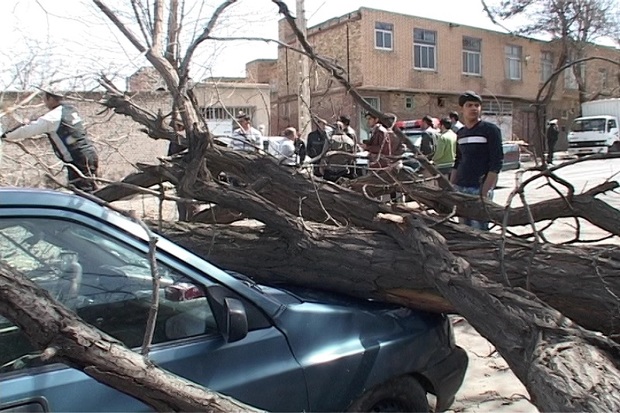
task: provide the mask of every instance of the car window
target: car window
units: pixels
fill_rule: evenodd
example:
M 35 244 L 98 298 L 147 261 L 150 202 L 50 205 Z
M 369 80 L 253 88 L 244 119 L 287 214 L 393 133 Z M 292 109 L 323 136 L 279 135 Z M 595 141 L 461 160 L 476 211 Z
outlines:
M 125 343 L 128 347 L 138 347 L 142 343 L 152 295 L 151 271 L 146 254 L 102 232 L 79 223 L 57 219 L 4 219 L 0 220 L 0 260 L 47 290 L 53 297 L 72 309 L 87 322 Z M 216 324 L 205 295 L 205 288 L 166 265 L 158 262 L 158 268 L 161 279 L 159 293 L 160 303 L 153 341 L 154 344 L 211 333 L 217 334 Z M 18 328 L 4 318 L 0 317 L 0 372 L 10 371 L 37 364 L 38 357 Z

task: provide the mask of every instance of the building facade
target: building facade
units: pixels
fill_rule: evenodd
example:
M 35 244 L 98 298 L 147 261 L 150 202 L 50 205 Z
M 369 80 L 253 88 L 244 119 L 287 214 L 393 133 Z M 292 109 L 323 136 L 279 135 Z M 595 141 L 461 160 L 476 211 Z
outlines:
M 540 88 L 553 72 L 557 64 L 558 48 L 557 44 L 457 24 L 366 8 L 329 20 L 308 29 L 308 39 L 317 54 L 334 62 L 345 77 L 371 105 L 384 112 L 393 112 L 400 119 L 416 119 L 428 114 L 435 117 L 443 117 L 453 110 L 458 110 L 457 97 L 465 90 L 474 90 L 484 97 L 483 115 L 499 124 L 506 140 L 515 139 L 530 141 L 535 134 L 535 98 Z M 367 134 L 362 110 L 340 84 L 325 70 L 311 63 L 310 75 L 312 112 L 333 122 L 341 114 L 348 114 L 362 138 Z M 278 54 L 277 81 L 278 122 L 296 125 L 300 61 L 298 53 L 280 45 Z M 556 90 L 547 109 L 547 119 L 559 118 L 561 129 L 566 130 L 573 118 L 579 115 L 579 93 L 574 76 L 568 70 L 559 79 Z M 589 97 L 619 97 L 618 65 L 609 62 L 594 60 L 581 65 Z M 586 48 L 586 56 L 600 56 L 620 63 L 620 50 L 593 45 Z M 293 32 L 285 21 L 280 21 L 279 40 L 292 46 L 297 45 Z
M 249 75 L 244 78 L 209 78 L 193 84 L 193 90 L 199 105 L 199 110 L 206 120 L 210 131 L 215 135 L 231 135 L 233 130 L 236 126 L 234 120 L 240 111 L 250 115 L 254 127 L 261 127 L 268 135 L 270 128 L 271 98 L 273 87 L 269 82 L 267 75 L 270 71 L 268 65 L 275 66 L 275 60 L 250 61 L 245 67 Z M 153 67 L 146 67 L 140 69 L 127 79 L 127 92 L 142 94 L 146 93 L 168 95 L 167 88 L 161 77 Z

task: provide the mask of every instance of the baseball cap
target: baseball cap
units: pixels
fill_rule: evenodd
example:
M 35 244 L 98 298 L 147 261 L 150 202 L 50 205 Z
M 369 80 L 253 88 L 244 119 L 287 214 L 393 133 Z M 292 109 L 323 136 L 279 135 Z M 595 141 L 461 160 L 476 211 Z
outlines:
M 466 91 L 460 95 L 458 99 L 458 102 L 459 106 L 464 106 L 465 103 L 469 101 L 474 101 L 480 103 L 482 103 L 482 99 L 476 92 L 472 91 Z

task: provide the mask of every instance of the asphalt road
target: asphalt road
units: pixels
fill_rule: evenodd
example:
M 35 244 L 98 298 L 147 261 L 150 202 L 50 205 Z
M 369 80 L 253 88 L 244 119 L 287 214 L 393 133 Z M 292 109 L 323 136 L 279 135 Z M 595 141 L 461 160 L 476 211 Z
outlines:
M 608 160 L 586 161 L 558 169 L 555 174 L 573 185 L 576 193 L 581 193 L 608 180 L 620 181 L 620 159 L 612 159 Z M 534 166 L 533 162 L 523 163 L 521 170 L 505 171 L 499 174 L 498 188 L 494 191 L 494 201 L 501 205 L 505 205 L 510 194 L 516 185 L 516 178 L 521 175 L 521 182 L 537 174 L 537 171 L 527 171 L 527 169 Z M 559 197 L 556 191 L 549 186 L 545 178 L 539 178 L 527 186 L 525 192 L 527 202 L 531 204 Z M 575 220 L 571 219 L 563 219 L 556 222 L 545 234 L 552 242 L 559 242 L 568 241 L 574 238 L 576 225 Z M 608 234 L 581 219 L 582 233 L 580 239 L 590 241 L 599 239 Z M 620 209 L 620 190 L 597 196 L 616 208 Z M 568 192 L 561 184 L 555 183 L 555 187 L 564 194 Z M 517 196 L 511 205 L 517 207 L 523 205 Z M 569 159 L 555 161 L 554 166 L 560 166 Z M 528 228 L 517 228 L 517 232 L 528 232 Z

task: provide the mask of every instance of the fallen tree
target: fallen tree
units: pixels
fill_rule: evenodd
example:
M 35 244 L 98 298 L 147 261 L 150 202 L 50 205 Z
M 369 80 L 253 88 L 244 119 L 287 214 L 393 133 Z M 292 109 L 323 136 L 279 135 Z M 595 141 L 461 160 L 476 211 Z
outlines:
M 463 314 L 480 333 L 491 341 L 529 391 L 534 403 L 542 410 L 565 411 L 606 411 L 619 409 L 620 377 L 618 369 L 618 345 L 607 337 L 588 330 L 570 320 L 612 336 L 616 334 L 618 254 L 613 247 L 592 247 L 587 250 L 477 232 L 450 222 L 449 217 L 405 208 L 377 201 L 373 195 L 398 187 L 428 209 L 443 207 L 459 215 L 482 218 L 509 225 L 531 225 L 536 221 L 578 215 L 616 235 L 618 211 L 595 198 L 596 194 L 617 188 L 612 182 L 583 194 L 570 194 L 546 203 L 509 209 L 452 191 L 449 183 L 440 177 L 438 188 L 417 177 L 399 176 L 400 172 L 388 169 L 344 187 L 310 177 L 289 168 L 282 168 L 266 156 L 246 155 L 216 148 L 188 85 L 188 62 L 199 43 L 207 39 L 218 15 L 234 1 L 224 2 L 183 59 L 161 54 L 163 3 L 153 8 L 160 24 L 153 26 L 153 43 L 142 44 L 101 0 L 94 2 L 159 71 L 174 98 L 173 108 L 183 120 L 188 151 L 159 165 L 141 166 L 141 172 L 125 180 L 144 188 L 170 181 L 182 197 L 228 210 L 262 222 L 264 227 L 250 229 L 210 227 L 197 222 L 185 224 L 152 223 L 183 245 L 225 267 L 245 272 L 267 283 L 299 283 L 436 311 L 455 311 Z M 0 311 L 27 331 L 34 343 L 42 349 L 49 348 L 54 336 L 65 333 L 47 322 L 51 314 L 42 313 L 21 317 L 18 299 L 8 294 L 11 289 L 21 293 L 39 294 L 9 270 L 1 272 L 5 283 Z M 154 138 L 177 139 L 172 131 L 166 129 L 164 116 L 141 109 L 104 81 L 112 96 L 103 104 L 145 126 L 147 133 Z M 359 102 L 364 109 L 374 111 L 345 80 L 342 69 L 315 55 L 283 2 L 274 0 L 298 37 L 305 53 L 334 75 Z M 94 356 L 109 361 L 112 354 L 89 354 L 79 359 L 66 352 L 52 350 L 56 359 L 85 370 Z M 138 187 L 114 184 L 96 193 L 100 198 L 112 202 L 138 192 Z M 192 395 L 176 393 L 165 382 L 141 382 L 147 393 L 164 391 L 173 399 Z M 67 348 L 95 333 L 78 325 L 71 336 L 63 335 Z M 232 186 L 213 179 L 221 172 L 239 179 L 242 185 Z M 117 388 L 133 384 L 112 380 L 109 373 L 94 377 Z M 158 408 L 189 408 L 178 399 Z M 111 362 L 112 374 L 127 375 L 128 371 Z M 58 317 L 77 323 L 68 313 L 54 309 Z M 139 375 L 148 371 L 149 365 L 137 360 Z M 35 330 L 49 329 L 51 335 L 39 338 Z M 431 177 L 437 172 L 420 156 Z M 140 395 L 138 389 L 123 389 L 131 395 Z M 125 349 L 119 348 L 117 354 L 125 356 Z M 278 259 L 270 248 L 282 254 Z M 197 217 L 207 220 L 208 212 Z M 220 409 L 236 408 L 232 404 Z

